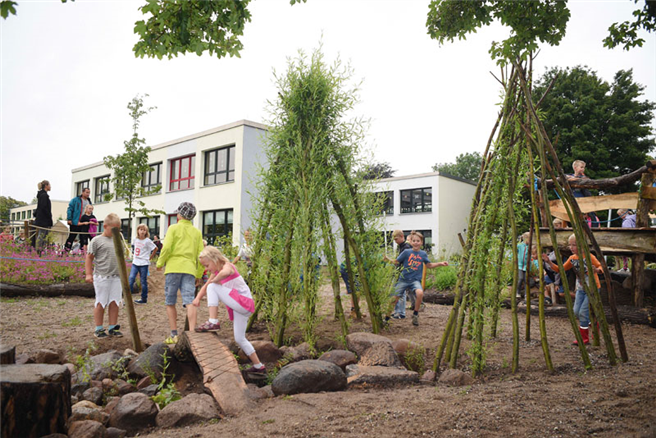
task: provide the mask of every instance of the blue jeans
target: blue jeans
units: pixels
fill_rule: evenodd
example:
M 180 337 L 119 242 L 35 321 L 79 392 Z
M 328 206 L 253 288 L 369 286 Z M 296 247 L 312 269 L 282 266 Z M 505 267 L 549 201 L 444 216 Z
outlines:
M 584 290 L 576 290 L 576 296 L 575 301 L 573 309 L 574 313 L 577 317 L 581 328 L 588 328 L 590 324 L 589 313 L 589 300 L 587 295 Z
M 148 290 L 148 286 L 147 281 L 149 265 L 141 266 L 137 266 L 133 264 L 131 270 L 129 278 L 129 283 L 130 291 L 133 292 L 134 285 L 137 274 L 140 274 L 141 290 L 141 297 L 142 301 L 147 302 Z

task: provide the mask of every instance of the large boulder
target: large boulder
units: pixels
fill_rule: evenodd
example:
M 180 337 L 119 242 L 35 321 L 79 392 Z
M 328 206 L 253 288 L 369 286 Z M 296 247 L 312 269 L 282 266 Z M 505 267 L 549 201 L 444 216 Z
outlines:
M 357 363 L 357 357 L 353 352 L 345 350 L 334 350 L 327 352 L 320 356 L 319 360 L 325 361 L 333 363 L 338 366 L 343 370 L 345 370 L 346 366 Z
M 77 382 L 82 382 L 92 380 L 102 380 L 106 378 L 113 378 L 118 376 L 117 368 L 118 370 L 122 361 L 122 357 L 120 353 L 114 350 L 111 350 L 105 353 L 90 357 L 83 367 L 76 373 Z
M 397 367 L 401 367 L 401 362 L 392 345 L 384 342 L 379 342 L 374 344 L 364 352 L 361 356 L 359 364 L 363 366 L 374 366 Z
M 277 363 L 282 356 L 282 352 L 277 348 L 273 342 L 267 341 L 257 340 L 251 342 L 261 362 L 268 364 L 273 364 Z M 240 362 L 244 362 L 248 361 L 248 357 L 240 349 L 239 354 Z
M 125 430 L 129 433 L 136 432 L 140 430 L 155 426 L 158 409 L 156 405 L 147 395 L 138 392 L 127 394 L 121 398 L 114 409 L 110 417 L 109 426 Z
M 86 400 L 91 402 L 97 405 L 101 405 L 103 400 L 103 389 L 96 387 L 91 387 L 83 392 L 82 396 L 82 400 Z
M 163 409 L 159 413 L 156 418 L 157 426 L 165 428 L 172 427 L 183 426 L 203 421 L 207 421 L 220 417 L 220 412 L 216 401 L 210 396 L 206 394 L 190 394 L 182 399 L 169 404 Z
M 318 360 L 305 360 L 285 366 L 272 383 L 272 389 L 275 395 L 305 393 L 312 393 L 324 391 L 337 391 L 344 390 L 347 384 L 346 377 L 344 373 L 340 367 L 332 363 Z
M 68 435 L 69 438 L 108 438 L 106 429 L 104 425 L 96 421 L 90 420 L 85 420 L 83 421 L 77 421 L 73 422 L 69 428 Z
M 35 352 L 33 356 L 35 363 L 48 364 L 61 364 L 61 359 L 60 354 L 52 350 L 46 349 L 40 349 Z
M 438 382 L 444 384 L 451 386 L 464 386 L 473 384 L 475 381 L 470 375 L 460 370 L 454 369 L 446 369 L 440 376 Z
M 347 368 L 348 383 L 348 387 L 376 386 L 377 387 L 391 387 L 403 385 L 403 386 L 419 382 L 419 374 L 415 372 L 406 370 L 401 368 L 395 368 L 376 366 L 349 365 Z
M 163 342 L 152 345 L 137 357 L 132 359 L 129 364 L 127 370 L 132 377 L 139 379 L 149 376 L 159 381 L 161 379 L 165 364 L 164 356 L 169 363 L 171 363 L 172 355 L 168 346 Z M 172 370 L 167 369 L 167 374 L 171 374 Z
M 386 343 L 391 345 L 392 341 L 385 337 L 378 335 L 370 333 L 363 332 L 355 333 L 347 335 L 346 339 L 347 349 L 355 353 L 360 356 L 368 349 L 373 345 L 379 343 Z

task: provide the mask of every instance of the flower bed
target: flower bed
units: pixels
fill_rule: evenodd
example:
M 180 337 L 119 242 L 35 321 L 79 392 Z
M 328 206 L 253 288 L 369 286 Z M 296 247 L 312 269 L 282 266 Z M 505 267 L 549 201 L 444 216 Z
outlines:
M 40 255 L 29 245 L 11 240 L 0 242 L 0 282 L 14 284 L 45 285 L 61 283 L 84 283 L 85 278 L 84 269 L 84 254 L 71 254 L 65 255 L 61 252 L 49 249 L 44 251 Z

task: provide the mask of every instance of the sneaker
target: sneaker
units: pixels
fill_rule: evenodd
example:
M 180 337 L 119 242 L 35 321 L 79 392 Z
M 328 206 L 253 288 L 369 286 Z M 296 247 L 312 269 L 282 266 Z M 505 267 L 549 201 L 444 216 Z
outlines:
M 105 329 L 104 328 L 102 329 L 97 329 L 94 334 L 95 337 L 100 338 L 105 338 L 108 336 Z
M 414 326 L 418 326 L 419 324 L 418 315 L 414 315 L 413 313 L 412 320 L 412 325 Z
M 254 366 L 253 366 L 243 371 L 248 374 L 262 375 L 266 375 L 267 371 L 265 366 L 259 369 Z
M 200 333 L 205 332 L 216 332 L 220 330 L 220 324 L 215 324 L 208 321 L 203 324 L 195 328 L 195 331 Z
M 116 337 L 123 337 L 123 334 L 119 331 L 120 327 L 120 325 L 116 325 L 113 329 L 108 330 L 109 336 Z
M 135 304 L 147 304 L 147 301 L 144 301 L 143 299 L 139 299 L 134 301 Z
M 178 335 L 174 335 L 176 336 L 169 336 L 169 337 L 165 339 L 164 343 L 171 345 L 172 344 L 177 344 L 178 340 Z
M 393 313 L 391 316 L 391 318 L 396 319 L 405 319 L 406 317 L 405 315 L 401 314 Z

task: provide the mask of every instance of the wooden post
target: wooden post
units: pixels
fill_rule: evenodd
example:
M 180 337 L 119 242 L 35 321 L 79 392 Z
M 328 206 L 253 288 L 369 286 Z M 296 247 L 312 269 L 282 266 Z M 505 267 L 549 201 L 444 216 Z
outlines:
M 650 161 L 647 165 L 648 171 L 642 174 L 641 181 L 641 186 L 639 190 L 639 198 L 636 213 L 636 228 L 649 228 L 649 211 L 652 201 L 645 196 L 656 179 L 656 161 Z M 644 275 L 644 262 L 645 258 L 644 254 L 637 254 L 632 257 L 632 264 L 631 273 L 634 291 L 634 305 L 641 308 L 644 304 L 644 293 L 643 289 Z
M 140 338 L 131 291 L 129 286 L 128 277 L 124 253 L 123 240 L 119 227 L 114 227 L 112 230 L 114 244 L 119 270 L 119 274 L 121 281 L 126 310 L 128 314 L 130 329 L 133 341 L 134 350 L 137 352 L 143 351 L 143 347 Z
M 25 242 L 28 242 L 29 238 L 30 227 L 29 222 L 30 221 L 26 220 L 24 222 L 24 236 Z

